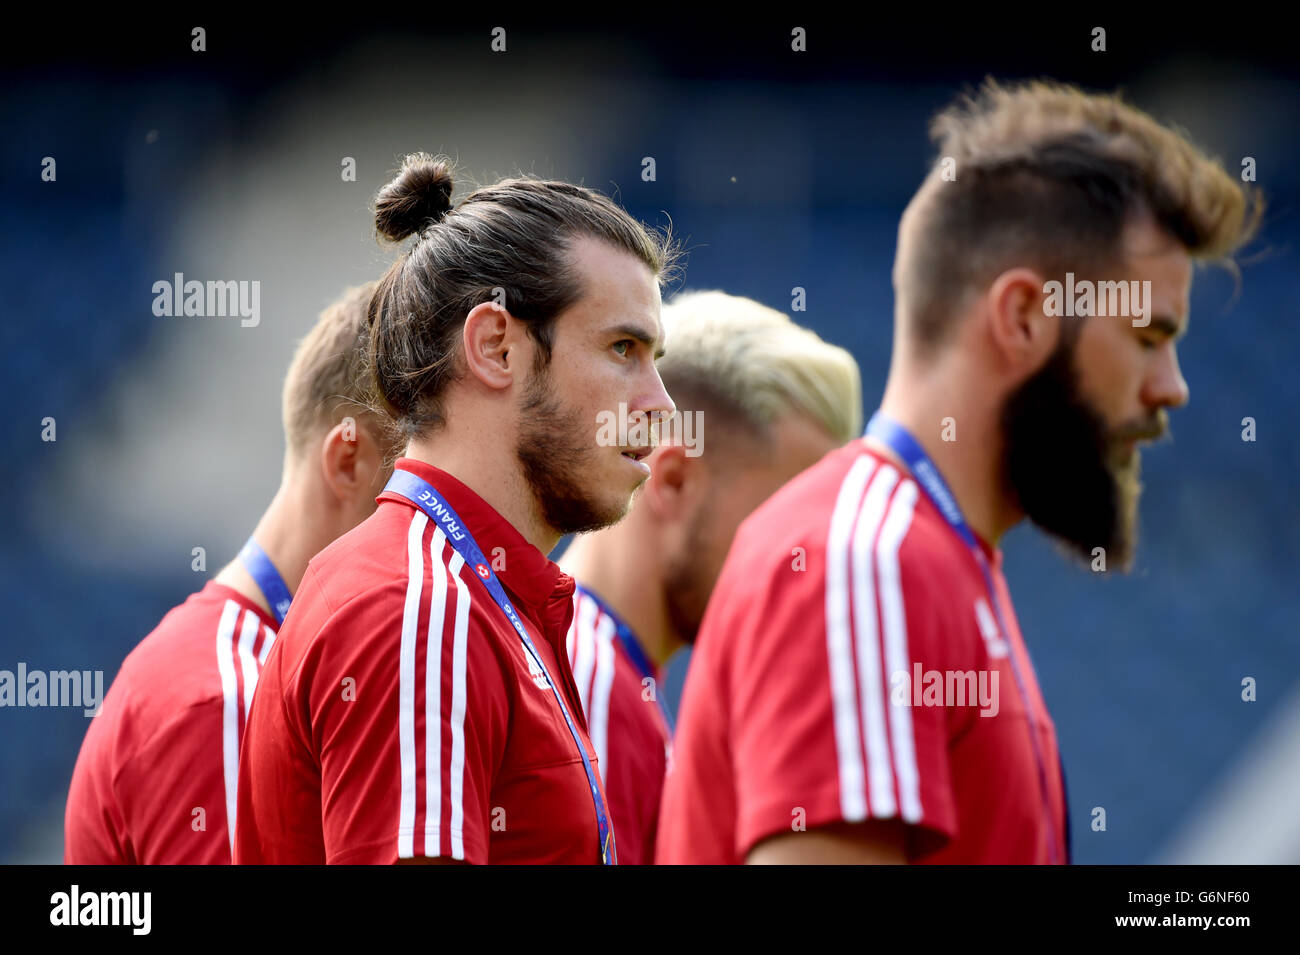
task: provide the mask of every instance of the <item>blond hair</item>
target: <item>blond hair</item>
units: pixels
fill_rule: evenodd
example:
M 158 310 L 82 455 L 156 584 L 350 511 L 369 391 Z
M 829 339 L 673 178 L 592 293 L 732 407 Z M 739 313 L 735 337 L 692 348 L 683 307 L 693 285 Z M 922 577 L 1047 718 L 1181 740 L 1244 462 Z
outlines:
M 370 282 L 349 289 L 323 310 L 314 326 L 297 345 L 283 385 L 282 416 L 289 456 L 295 458 L 303 453 L 315 437 L 349 416 L 366 425 L 377 439 L 389 441 L 391 424 L 371 410 L 374 403 L 365 359 L 369 340 L 367 311 L 376 283 Z
M 977 93 L 965 95 L 933 119 L 930 135 L 939 150 L 934 166 L 909 205 L 900 225 L 894 280 L 902 330 L 925 351 L 944 338 L 963 297 L 984 288 L 1002 271 L 1023 264 L 1053 274 L 1098 272 L 1120 262 L 1122 233 L 1130 222 L 1148 215 L 1195 259 L 1222 260 L 1248 241 L 1258 226 L 1264 202 L 1182 135 L 1112 94 L 1089 94 L 1073 86 L 1044 80 L 1003 86 L 989 77 Z
M 858 436 L 862 427 L 861 386 L 858 365 L 848 350 L 827 343 L 814 332 L 794 323 L 788 316 L 755 301 L 719 291 L 682 292 L 662 307 L 662 320 L 665 328 L 666 354 L 657 365 L 660 375 L 679 410 L 699 410 L 701 405 L 760 436 L 780 415 L 793 411 L 806 415 L 842 444 Z

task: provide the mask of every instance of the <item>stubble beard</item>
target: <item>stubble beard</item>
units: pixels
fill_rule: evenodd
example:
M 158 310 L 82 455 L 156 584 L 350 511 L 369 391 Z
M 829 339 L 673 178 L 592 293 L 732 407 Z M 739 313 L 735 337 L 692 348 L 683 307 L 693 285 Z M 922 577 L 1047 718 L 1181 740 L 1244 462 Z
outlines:
M 561 534 L 581 533 L 609 526 L 625 516 L 632 499 L 604 501 L 592 485 L 593 476 L 600 468 L 598 449 L 594 445 L 595 426 L 586 427 L 576 412 L 565 406 L 553 387 L 548 370 L 544 367 L 535 371 L 520 403 L 516 455 L 538 511 L 545 523 Z

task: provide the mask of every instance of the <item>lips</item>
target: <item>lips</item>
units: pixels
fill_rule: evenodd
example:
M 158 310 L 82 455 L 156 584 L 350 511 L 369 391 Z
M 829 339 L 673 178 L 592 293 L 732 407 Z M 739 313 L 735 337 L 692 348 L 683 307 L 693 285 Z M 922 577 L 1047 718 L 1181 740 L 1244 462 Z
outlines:
M 1142 430 L 1130 429 L 1117 434 L 1113 440 L 1114 452 L 1118 461 L 1127 466 L 1132 464 L 1136 459 L 1138 449 L 1165 436 L 1167 432 L 1163 429 L 1146 429 Z
M 649 446 L 627 449 L 620 452 L 623 456 L 639 462 L 648 456 L 653 451 L 653 447 Z
M 1135 432 L 1129 432 L 1125 436 L 1128 440 L 1141 443 L 1148 443 L 1156 441 L 1164 437 L 1166 433 L 1163 429 L 1159 430 L 1154 430 Z
M 1135 444 L 1145 444 L 1157 441 L 1167 436 L 1169 432 L 1168 422 L 1163 410 L 1158 414 L 1144 418 L 1130 421 L 1114 430 L 1111 437 L 1117 442 L 1131 442 Z
M 1130 454 L 1140 447 L 1160 439 L 1164 436 L 1164 432 L 1149 432 L 1145 433 L 1128 433 L 1118 439 L 1118 445 Z

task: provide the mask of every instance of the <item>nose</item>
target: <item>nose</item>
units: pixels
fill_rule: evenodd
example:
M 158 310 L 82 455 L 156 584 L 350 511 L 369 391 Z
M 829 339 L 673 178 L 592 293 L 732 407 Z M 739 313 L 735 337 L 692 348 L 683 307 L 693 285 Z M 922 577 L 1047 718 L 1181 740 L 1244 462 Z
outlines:
M 676 407 L 663 382 L 656 368 L 651 364 L 649 371 L 649 379 L 646 383 L 646 391 L 634 407 L 635 412 L 647 414 L 651 422 L 663 423 L 676 413 Z
M 1164 407 L 1177 408 L 1186 405 L 1190 399 L 1189 387 L 1181 372 L 1175 348 L 1171 342 L 1167 347 L 1160 349 L 1160 355 L 1152 368 L 1145 386 L 1143 400 L 1149 407 L 1158 408 Z

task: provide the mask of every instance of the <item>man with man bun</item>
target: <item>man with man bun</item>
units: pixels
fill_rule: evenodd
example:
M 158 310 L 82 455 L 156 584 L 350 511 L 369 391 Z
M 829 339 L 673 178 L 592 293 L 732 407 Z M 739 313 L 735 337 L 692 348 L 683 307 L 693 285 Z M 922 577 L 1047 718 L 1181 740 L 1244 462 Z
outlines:
M 241 863 L 615 863 L 618 848 L 563 642 L 572 614 L 573 581 L 546 557 L 565 533 L 593 530 L 621 519 L 647 475 L 653 422 L 674 412 L 654 363 L 663 350 L 659 286 L 673 263 L 671 248 L 603 195 L 562 182 L 515 178 L 473 191 L 453 208 L 450 163 L 416 153 L 376 199 L 376 229 L 384 239 L 414 239 L 381 280 L 371 305 L 371 362 L 377 395 L 409 441 L 373 517 L 310 562 L 292 615 L 268 657 L 251 713 L 241 766 L 235 860 Z M 600 412 L 623 414 L 618 434 L 640 436 L 623 444 L 597 441 Z

